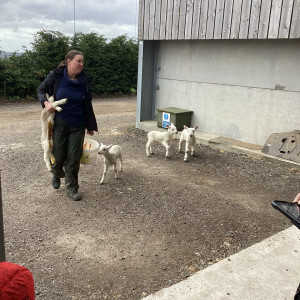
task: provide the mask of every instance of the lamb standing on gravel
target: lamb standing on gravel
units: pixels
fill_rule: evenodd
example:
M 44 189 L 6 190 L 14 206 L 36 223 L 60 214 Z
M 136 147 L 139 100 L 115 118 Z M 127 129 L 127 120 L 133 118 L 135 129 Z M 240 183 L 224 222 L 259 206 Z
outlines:
M 166 157 L 168 158 L 170 157 L 169 152 L 169 148 L 170 148 L 169 144 L 174 135 L 178 133 L 177 129 L 173 123 L 171 123 L 171 126 L 167 125 L 168 130 L 167 131 L 167 132 L 154 131 L 150 131 L 147 135 L 148 141 L 146 145 L 146 154 L 149 158 L 151 153 L 152 154 L 153 154 L 152 147 L 153 144 L 157 143 L 161 143 L 166 149 Z
M 102 178 L 99 184 L 103 184 L 105 176 L 107 173 L 109 166 L 113 165 L 113 169 L 115 173 L 115 178 L 120 178 L 119 173 L 117 169 L 117 162 L 119 159 L 120 165 L 120 172 L 122 172 L 123 159 L 122 158 L 121 147 L 118 145 L 105 145 L 102 143 L 100 143 L 100 147 L 98 151 L 98 155 L 103 155 L 104 159 L 104 169 Z
M 188 160 L 188 154 L 190 150 L 191 152 L 192 157 L 194 154 L 194 147 L 196 144 L 196 139 L 194 134 L 196 129 L 198 129 L 198 125 L 197 124 L 194 128 L 190 128 L 185 125 L 184 124 L 184 128 L 181 134 L 180 140 L 179 143 L 179 152 L 181 152 L 181 149 L 184 142 L 186 142 L 185 149 L 184 161 L 187 162 Z

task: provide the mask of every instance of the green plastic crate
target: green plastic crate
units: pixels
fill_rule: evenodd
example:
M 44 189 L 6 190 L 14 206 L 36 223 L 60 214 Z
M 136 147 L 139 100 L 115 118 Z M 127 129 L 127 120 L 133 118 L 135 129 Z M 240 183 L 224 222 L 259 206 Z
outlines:
M 166 123 L 167 125 L 168 121 L 173 123 L 176 127 L 178 131 L 182 131 L 184 127 L 183 126 L 185 125 L 189 127 L 191 127 L 191 116 L 193 112 L 189 110 L 181 109 L 174 107 L 170 107 L 166 108 L 157 108 L 157 126 L 160 127 L 166 128 Z

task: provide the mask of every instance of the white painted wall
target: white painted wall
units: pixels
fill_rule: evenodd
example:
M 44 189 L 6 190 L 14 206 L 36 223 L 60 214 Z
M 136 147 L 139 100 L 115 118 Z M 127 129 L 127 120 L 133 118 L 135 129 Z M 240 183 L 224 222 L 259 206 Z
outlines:
M 192 126 L 199 125 L 199 131 L 236 139 L 241 141 L 263 145 L 271 133 L 284 132 L 300 129 L 300 40 L 224 40 L 200 41 L 159 41 L 158 64 L 161 68 L 157 75 L 157 81 L 159 88 L 156 93 L 155 108 L 174 107 L 192 110 Z

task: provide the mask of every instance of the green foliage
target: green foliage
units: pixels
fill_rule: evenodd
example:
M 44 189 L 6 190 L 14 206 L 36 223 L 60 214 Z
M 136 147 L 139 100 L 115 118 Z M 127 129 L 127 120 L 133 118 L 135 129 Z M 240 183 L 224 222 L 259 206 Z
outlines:
M 137 83 L 138 53 L 138 45 L 136 40 L 128 38 L 125 34 L 110 41 L 94 32 L 88 34 L 76 33 L 73 38 L 69 38 L 56 31 L 51 31 L 44 30 L 37 32 L 34 39 L 32 52 L 26 49 L 24 53 L 20 54 L 15 53 L 8 57 L 0 58 L 0 97 L 15 99 L 36 99 L 36 91 L 39 85 L 49 72 L 58 66 L 69 50 L 76 49 L 83 52 L 84 56 L 84 69 L 93 79 L 92 92 L 97 95 L 120 94 L 136 93 Z
M 0 90 L 0 95 L 6 98 L 13 98 L 17 99 L 30 97 L 34 91 L 40 83 L 36 74 L 36 71 L 34 67 L 33 58 L 32 52 L 26 50 L 25 53 L 21 55 L 13 54 L 7 59 L 1 59 L 0 62 Z
M 119 93 L 126 94 L 132 92 L 132 88 L 136 90 L 137 82 L 138 50 L 138 45 L 135 40 L 127 38 L 127 36 L 123 35 L 109 41 L 102 36 L 100 36 L 93 32 L 89 34 L 84 34 L 80 33 L 76 34 L 71 43 L 74 48 L 83 52 L 84 54 L 85 64 L 84 68 L 89 75 L 93 77 L 93 92 L 98 95 L 107 94 L 114 94 Z
M 36 69 L 38 70 L 38 74 L 40 74 L 41 78 L 45 78 L 48 73 L 52 70 L 56 68 L 60 62 L 64 60 L 66 54 L 69 50 L 69 39 L 59 32 L 55 31 L 49 31 L 44 30 L 37 32 L 34 38 L 34 42 L 32 43 L 33 53 L 35 53 L 35 59 Z
M 84 54 L 84 68 L 87 73 L 93 78 L 93 84 L 92 88 L 94 93 L 100 95 L 105 93 L 106 89 L 106 83 L 105 79 L 106 75 L 108 62 L 107 51 L 107 39 L 94 33 L 86 34 L 79 33 L 74 36 L 75 41 L 73 43 L 74 48 L 80 51 Z
M 137 82 L 137 76 L 138 54 L 138 48 L 137 44 L 133 39 L 129 39 L 124 35 L 123 35 L 111 40 L 111 41 L 108 45 L 108 49 L 107 53 L 109 64 L 106 75 L 107 77 L 107 84 L 108 88 L 107 93 L 114 93 L 118 92 L 123 93 L 130 93 L 132 88 L 136 88 Z

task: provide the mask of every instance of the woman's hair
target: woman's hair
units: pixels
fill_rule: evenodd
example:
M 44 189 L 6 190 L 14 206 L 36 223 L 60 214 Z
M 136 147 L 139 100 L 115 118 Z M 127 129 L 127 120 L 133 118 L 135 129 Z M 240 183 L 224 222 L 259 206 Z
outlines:
M 67 65 L 67 59 L 73 60 L 72 59 L 77 55 L 79 55 L 83 56 L 83 53 L 81 51 L 75 50 L 71 50 L 66 54 L 65 58 L 66 59 L 62 61 L 58 66 L 59 67 L 66 67 Z

